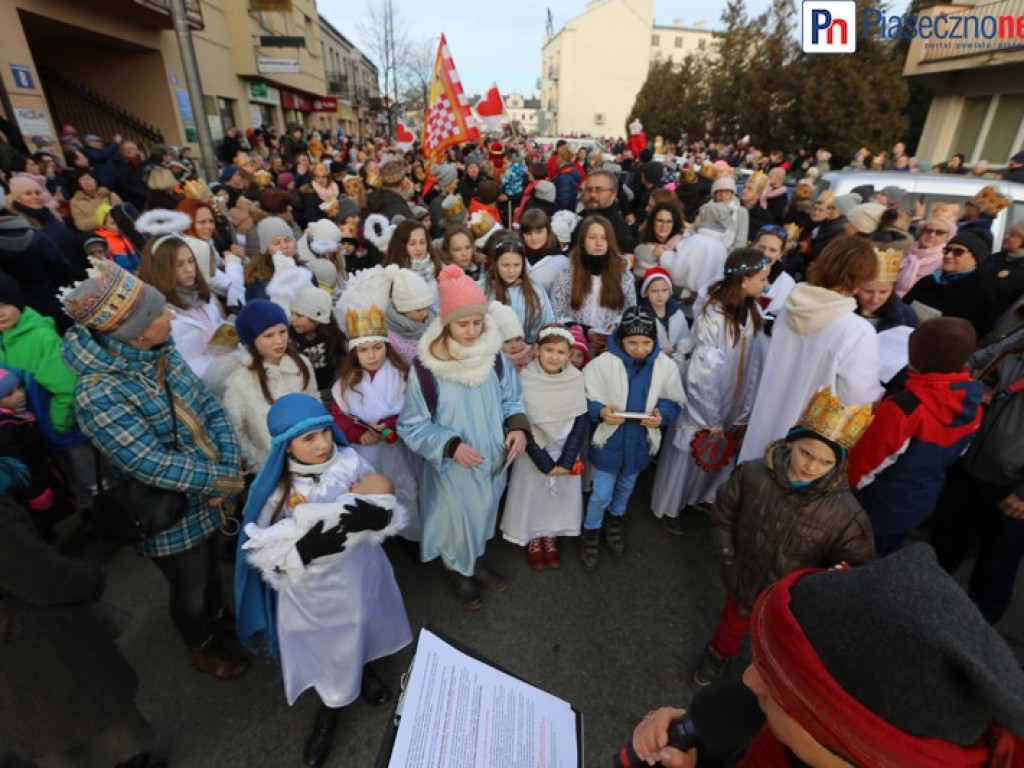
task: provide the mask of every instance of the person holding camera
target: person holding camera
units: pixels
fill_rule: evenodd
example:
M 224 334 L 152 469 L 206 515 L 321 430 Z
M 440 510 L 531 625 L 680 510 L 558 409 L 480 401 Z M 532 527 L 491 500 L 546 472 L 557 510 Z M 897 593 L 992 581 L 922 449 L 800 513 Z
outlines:
M 1024 765 L 1024 671 L 1004 640 L 989 626 L 960 586 L 940 567 L 928 545 L 916 544 L 861 568 L 807 569 L 793 572 L 764 591 L 756 602 L 752 616 L 753 662 L 742 676 L 765 715 L 765 723 L 750 742 L 723 759 L 702 748 L 683 751 L 668 744 L 669 725 L 685 714 L 681 709 L 661 708 L 650 713 L 635 727 L 631 746 L 640 760 L 670 768 L 852 768 L 942 768 L 968 766 L 1011 768 Z

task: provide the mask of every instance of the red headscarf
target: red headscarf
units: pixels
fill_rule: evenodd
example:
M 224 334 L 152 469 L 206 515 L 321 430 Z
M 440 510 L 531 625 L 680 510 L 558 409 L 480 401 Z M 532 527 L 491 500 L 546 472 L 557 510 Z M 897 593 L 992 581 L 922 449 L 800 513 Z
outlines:
M 845 691 L 831 676 L 790 610 L 792 588 L 802 578 L 821 569 L 803 569 L 787 576 L 764 591 L 753 607 L 751 629 L 755 667 L 773 699 L 817 741 L 831 751 L 861 768 L 1024 768 L 1024 744 L 999 724 L 993 723 L 985 737 L 975 744 L 965 747 L 940 739 L 914 736 L 892 725 L 862 705 Z M 787 765 L 779 760 L 779 744 L 765 729 L 754 742 L 741 764 L 742 768 Z

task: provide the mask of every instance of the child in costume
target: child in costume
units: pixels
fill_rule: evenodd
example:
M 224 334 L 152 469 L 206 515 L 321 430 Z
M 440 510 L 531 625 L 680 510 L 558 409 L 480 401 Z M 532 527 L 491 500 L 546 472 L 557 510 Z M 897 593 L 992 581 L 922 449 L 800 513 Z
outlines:
M 396 264 L 400 267 L 413 270 L 429 284 L 436 297 L 437 285 L 437 276 L 441 269 L 440 259 L 433 249 L 426 226 L 416 220 L 403 220 L 395 228 L 388 241 L 385 255 L 381 263 L 385 265 Z
M 448 228 L 441 239 L 441 249 L 445 263 L 458 265 L 469 277 L 478 282 L 482 276 L 482 270 L 475 251 L 473 239 L 468 230 L 462 227 Z
M 334 382 L 340 361 L 346 350 L 345 339 L 332 313 L 333 301 L 329 292 L 321 288 L 311 286 L 300 291 L 290 305 L 290 342 L 310 363 L 314 372 L 317 388 L 324 400 Z
M 288 393 L 302 392 L 314 397 L 318 395 L 316 378 L 311 363 L 289 344 L 288 316 L 279 305 L 264 299 L 256 299 L 247 303 L 237 317 L 235 327 L 244 349 L 236 353 L 238 367 L 227 377 L 224 401 L 224 406 L 240 443 L 246 472 L 254 473 L 259 470 L 270 448 L 271 438 L 266 425 L 267 413 L 276 399 Z
M 520 223 L 520 233 L 525 246 L 525 254 L 528 265 L 527 271 L 533 284 L 544 291 L 550 298 L 555 282 L 568 265 L 568 260 L 562 252 L 558 240 L 554 235 L 548 215 L 540 209 L 531 209 L 523 213 Z
M 718 487 L 727 480 L 734 464 L 737 445 L 756 396 L 764 357 L 763 321 L 756 302 L 767 283 L 768 259 L 759 250 L 738 248 L 728 259 L 724 277 L 702 292 L 695 307 L 694 333 L 696 346 L 685 376 L 686 404 L 679 418 L 668 431 L 670 441 L 663 452 L 653 486 L 651 509 L 657 517 L 664 518 L 670 533 L 683 534 L 678 512 L 686 505 L 712 501 Z
M 352 278 L 338 308 L 346 324 L 349 352 L 342 358 L 336 381 L 332 384 L 330 412 L 334 420 L 356 451 L 369 463 L 394 482 L 398 499 L 408 512 L 408 525 L 399 532 L 406 540 L 420 540 L 418 479 L 421 469 L 419 457 L 412 453 L 394 431 L 404 401 L 408 366 L 389 343 L 382 308 L 388 305 L 393 276 L 400 270 L 393 265 L 385 268 L 378 266 L 360 272 Z
M 696 686 L 706 686 L 722 675 L 729 661 L 738 655 L 749 625 L 753 602 L 765 588 L 793 571 L 805 568 L 827 568 L 844 562 L 855 566 L 874 560 L 875 552 L 870 521 L 851 493 L 847 480 L 847 455 L 871 421 L 871 406 L 846 406 L 825 386 L 812 396 L 798 422 L 783 439 L 769 445 L 763 458 L 742 463 L 718 492 L 712 516 L 712 545 L 722 567 L 727 596 L 716 631 L 692 677 Z
M 254 652 L 259 646 L 280 659 L 286 697 L 291 706 L 305 689 L 314 688 L 322 703 L 302 758 L 307 766 L 322 766 L 328 757 L 339 710 L 359 697 L 379 707 L 393 696 L 369 663 L 397 652 L 411 642 L 411 633 L 402 598 L 381 543 L 403 525 L 404 511 L 393 496 L 393 485 L 352 450 L 321 403 L 313 397 L 296 393 L 281 397 L 268 412 L 267 425 L 273 440 L 267 460 L 253 484 L 246 504 L 236 566 L 236 602 L 238 635 L 243 644 Z
M 533 345 L 540 327 L 554 322 L 554 315 L 547 293 L 534 287 L 526 267 L 525 246 L 519 235 L 509 230 L 500 230 L 490 238 L 488 243 L 489 267 L 486 273 L 484 286 L 487 297 L 511 307 L 515 312 L 525 332 L 525 342 Z
M 659 344 L 662 352 L 674 359 L 679 352 L 681 359 L 686 359 L 693 350 L 694 342 L 690 335 L 689 324 L 680 304 L 672 295 L 673 288 L 670 275 L 663 267 L 653 266 L 644 272 L 640 290 L 641 300 L 640 305 L 655 318 Z
M 573 337 L 563 326 L 551 325 L 540 329 L 535 347 L 536 356 L 520 374 L 524 403 L 531 427 L 527 440 L 526 454 L 517 458 L 511 473 L 502 526 L 504 537 L 515 544 L 528 545 L 527 558 L 530 567 L 536 570 L 560 567 L 560 559 L 555 541 L 558 536 L 578 536 L 582 517 L 582 500 L 580 472 L 573 472 L 587 434 L 587 404 L 582 375 L 569 361 Z
M 505 466 L 524 451 L 529 424 L 524 412 L 519 381 L 512 364 L 500 353 L 501 341 L 493 320 L 487 315 L 486 299 L 478 286 L 455 265 L 448 265 L 439 275 L 440 314 L 420 341 L 418 357 L 414 361 L 415 375 L 410 375 L 397 432 L 411 450 L 425 459 L 420 488 L 420 510 L 423 534 L 420 554 L 425 562 L 440 556 L 453 577 L 457 595 L 469 611 L 482 608 L 481 586 L 492 591 L 504 591 L 507 582 L 483 563 L 482 556 L 495 527 L 498 503 L 506 483 Z
M 435 296 L 429 285 L 416 273 L 409 269 L 400 269 L 395 273 L 391 286 L 391 295 L 385 314 L 388 342 L 408 366 L 416 354 L 419 341 L 438 315 L 434 307 Z
M 587 458 L 595 467 L 592 493 L 587 507 L 580 553 L 585 569 L 591 571 L 596 568 L 599 554 L 599 539 L 606 512 L 610 512 L 605 537 L 609 549 L 618 554 L 624 553 L 623 523 L 628 501 L 640 473 L 658 452 L 661 442 L 661 425 L 675 421 L 685 398 L 677 367 L 667 356 L 660 354 L 654 318 L 643 309 L 630 307 L 608 342 L 608 350 L 593 360 L 583 371 L 590 419 L 595 425 Z M 621 412 L 647 415 L 642 418 L 621 416 Z
M 296 253 L 296 242 L 290 225 L 284 219 L 271 216 L 263 220 L 256 226 L 260 252 L 258 256 L 251 259 L 244 269 L 245 301 L 268 298 L 268 285 L 282 264 L 289 261 L 293 266 Z
M 495 323 L 502 341 L 501 350 L 513 365 L 517 373 L 523 370 L 532 358 L 534 349 L 526 342 L 523 327 L 515 311 L 509 306 L 497 301 L 491 301 L 488 307 L 488 313 Z

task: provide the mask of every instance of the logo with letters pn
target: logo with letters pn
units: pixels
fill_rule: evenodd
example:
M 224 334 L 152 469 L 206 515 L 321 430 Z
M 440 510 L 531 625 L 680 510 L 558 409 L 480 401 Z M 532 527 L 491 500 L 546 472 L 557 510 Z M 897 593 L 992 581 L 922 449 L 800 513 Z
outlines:
M 856 20 L 857 10 L 855 0 L 804 0 L 801 13 L 802 25 L 802 50 L 806 53 L 853 53 L 856 49 Z

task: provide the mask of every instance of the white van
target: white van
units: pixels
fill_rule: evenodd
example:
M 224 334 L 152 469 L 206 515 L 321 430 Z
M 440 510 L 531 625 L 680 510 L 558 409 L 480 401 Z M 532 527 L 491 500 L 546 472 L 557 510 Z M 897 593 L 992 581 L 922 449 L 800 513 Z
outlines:
M 826 189 L 832 189 L 836 195 L 846 194 L 856 187 L 870 183 L 877 192 L 886 186 L 897 186 L 908 193 L 903 208 L 919 200 L 925 205 L 926 215 L 930 213 L 934 204 L 938 202 L 954 202 L 963 205 L 987 184 L 993 186 L 1004 196 L 1010 197 L 1012 201 L 1009 207 L 1000 212 L 992 224 L 993 251 L 1000 251 L 1004 234 L 1011 224 L 1024 218 L 1024 184 L 966 176 L 939 174 L 921 174 L 893 171 L 876 171 L 845 170 L 828 172 L 821 177 L 816 185 L 815 198 Z

